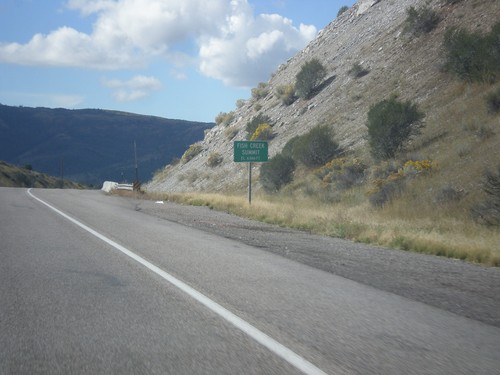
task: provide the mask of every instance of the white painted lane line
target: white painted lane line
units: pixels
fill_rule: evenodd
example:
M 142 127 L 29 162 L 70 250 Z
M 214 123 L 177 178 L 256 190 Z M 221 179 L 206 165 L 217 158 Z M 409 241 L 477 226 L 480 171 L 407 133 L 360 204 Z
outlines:
M 32 194 L 31 189 L 27 189 L 28 195 L 81 228 L 133 259 L 181 290 L 212 311 L 224 319 L 274 353 L 279 356 L 305 374 L 327 374 L 313 364 L 258 329 L 252 325 L 180 280 L 169 274 L 143 258 L 117 243 L 75 219 Z

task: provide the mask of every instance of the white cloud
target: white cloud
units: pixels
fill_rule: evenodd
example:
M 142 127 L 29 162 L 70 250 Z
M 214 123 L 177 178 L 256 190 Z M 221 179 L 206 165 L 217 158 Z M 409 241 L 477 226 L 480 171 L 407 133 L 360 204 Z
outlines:
M 113 6 L 113 0 L 68 0 L 67 6 L 69 9 L 80 10 L 81 14 L 85 16 L 102 11 L 109 9 Z
M 295 27 L 290 20 L 276 14 L 255 16 L 247 0 L 184 0 L 180 1 L 146 0 L 67 0 L 67 9 L 80 12 L 83 17 L 91 15 L 95 17 L 92 32 L 87 34 L 68 26 L 64 26 L 45 35 L 37 33 L 27 44 L 11 43 L 0 43 L 0 62 L 29 65 L 61 66 L 100 69 L 122 69 L 145 66 L 158 56 L 165 58 L 179 70 L 178 60 L 188 64 L 189 59 L 177 59 L 177 64 L 171 60 L 172 56 L 186 55 L 184 44 L 197 45 L 197 52 L 191 52 L 191 58 L 197 58 L 200 72 L 207 76 L 224 81 L 229 86 L 251 86 L 257 82 L 266 79 L 277 66 L 306 45 L 316 34 L 316 27 L 302 25 Z M 128 95 L 121 95 L 124 100 Z
M 221 36 L 202 40 L 200 48 L 200 69 L 205 75 L 222 80 L 225 84 L 230 86 L 249 87 L 260 81 L 268 80 L 270 73 L 276 69 L 278 65 L 282 63 L 306 45 L 316 34 L 316 28 L 312 26 L 301 25 L 298 29 L 292 25 L 291 20 L 275 14 L 271 15 L 263 14 L 255 17 L 243 7 L 239 14 L 233 14 L 227 28 Z
M 132 78 L 126 81 L 115 79 L 103 79 L 103 85 L 113 90 L 113 97 L 120 102 L 128 102 L 137 100 L 147 96 L 154 91 L 160 90 L 162 86 L 161 82 L 156 78 L 139 75 Z

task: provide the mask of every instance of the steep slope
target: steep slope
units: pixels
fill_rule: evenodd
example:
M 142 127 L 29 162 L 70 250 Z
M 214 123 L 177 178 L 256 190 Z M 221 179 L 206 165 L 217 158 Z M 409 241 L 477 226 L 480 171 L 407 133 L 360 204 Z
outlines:
M 154 191 L 178 192 L 195 191 L 228 191 L 244 189 L 248 165 L 233 163 L 233 141 L 246 139 L 245 125 L 258 113 L 271 117 L 275 137 L 269 144 L 270 157 L 280 152 L 287 141 L 321 123 L 329 124 L 334 130 L 336 139 L 346 153 L 352 153 L 364 159 L 370 159 L 366 141 L 366 121 L 369 107 L 393 94 L 402 100 L 412 100 L 426 114 L 424 131 L 420 137 L 414 140 L 411 148 L 441 163 L 443 167 L 443 179 L 461 182 L 466 174 L 468 179 L 478 181 L 485 168 L 489 168 L 500 162 L 498 128 L 500 119 L 485 114 L 483 98 L 486 92 L 496 89 L 498 85 L 465 84 L 442 70 L 444 58 L 442 43 L 446 30 L 454 26 L 463 27 L 475 32 L 487 32 L 500 18 L 500 2 L 493 0 L 465 0 L 457 2 L 442 0 L 361 0 L 332 22 L 301 52 L 279 67 L 267 84 L 268 94 L 262 98 L 251 98 L 234 111 L 234 119 L 228 124 L 221 124 L 211 129 L 198 145 L 197 155 L 186 162 L 168 166 L 149 183 L 147 189 Z M 329 72 L 322 91 L 309 100 L 298 99 L 290 106 L 283 105 L 275 93 L 278 87 L 294 83 L 296 75 L 304 64 L 313 58 L 319 59 Z M 403 31 L 408 7 L 420 7 L 427 4 L 439 13 L 441 21 L 433 32 L 416 37 Z M 470 127 L 477 129 L 480 123 L 493 128 L 491 137 L 477 148 Z M 465 139 L 470 150 L 468 161 L 456 155 L 451 156 L 447 151 Z M 366 76 L 356 78 L 350 72 L 356 63 L 370 71 Z M 207 161 L 213 155 L 222 157 L 222 163 L 210 168 Z
M 174 120 L 128 113 L 94 109 L 80 110 L 16 107 L 0 105 L 0 160 L 19 165 L 31 164 L 33 168 L 42 172 L 57 176 L 63 171 L 65 178 L 90 184 L 99 185 L 105 180 L 125 180 L 132 181 L 135 177 L 134 140 L 137 148 L 139 179 L 143 181 L 151 178 L 154 171 L 180 156 L 188 145 L 203 138 L 205 130 L 210 128 L 214 124 Z

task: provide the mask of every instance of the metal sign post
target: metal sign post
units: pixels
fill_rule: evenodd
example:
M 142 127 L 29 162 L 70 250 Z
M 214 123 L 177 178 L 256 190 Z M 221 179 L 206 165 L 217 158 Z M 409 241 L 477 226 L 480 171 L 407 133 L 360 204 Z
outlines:
M 251 183 L 252 179 L 252 162 L 249 162 L 248 164 L 249 168 L 248 173 L 248 199 L 249 205 L 251 205 L 252 191 L 252 187 Z
M 234 162 L 247 162 L 249 167 L 248 172 L 248 201 L 251 205 L 252 195 L 252 188 L 251 184 L 252 176 L 252 162 L 268 162 L 268 143 L 265 141 L 234 141 Z

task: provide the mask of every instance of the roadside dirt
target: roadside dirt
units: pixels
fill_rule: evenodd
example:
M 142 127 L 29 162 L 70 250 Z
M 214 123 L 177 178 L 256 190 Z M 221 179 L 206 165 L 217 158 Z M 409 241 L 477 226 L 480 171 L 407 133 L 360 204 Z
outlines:
M 129 200 L 132 209 L 165 220 L 185 225 L 241 242 L 339 276 L 445 310 L 461 316 L 479 321 L 500 328 L 500 268 L 486 267 L 456 260 L 365 245 L 328 237 L 314 235 L 307 233 L 244 219 L 227 213 L 214 211 L 206 207 L 196 207 L 167 202 L 160 204 L 153 201 L 124 198 Z

